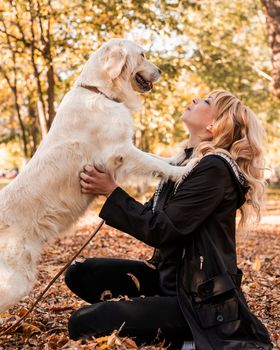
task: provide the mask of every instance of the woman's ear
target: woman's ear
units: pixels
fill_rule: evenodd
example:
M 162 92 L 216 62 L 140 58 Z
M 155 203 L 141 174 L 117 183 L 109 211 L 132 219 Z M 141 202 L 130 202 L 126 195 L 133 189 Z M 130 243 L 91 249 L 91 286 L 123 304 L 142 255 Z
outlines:
M 117 78 L 120 75 L 123 68 L 125 64 L 127 57 L 127 52 L 124 48 L 119 45 L 115 45 L 111 47 L 107 47 L 106 50 L 104 57 L 104 64 L 103 68 L 110 77 L 113 80 Z
M 211 125 L 206 126 L 206 130 L 212 134 L 213 124 L 209 124 Z

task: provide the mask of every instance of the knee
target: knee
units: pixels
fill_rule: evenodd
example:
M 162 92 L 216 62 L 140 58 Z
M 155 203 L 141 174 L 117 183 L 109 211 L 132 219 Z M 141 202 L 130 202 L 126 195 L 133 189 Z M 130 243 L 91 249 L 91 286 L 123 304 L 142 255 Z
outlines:
M 103 291 L 109 288 L 104 288 L 102 279 L 103 275 L 102 264 L 103 262 L 96 258 L 90 258 L 81 263 L 77 261 L 73 264 L 69 266 L 65 273 L 64 279 L 67 286 L 71 291 L 82 299 L 92 304 L 97 302 L 100 300 L 100 296 Z
M 83 338 L 95 337 L 99 337 L 110 333 L 111 329 L 109 324 L 110 324 L 108 317 L 108 306 L 106 302 L 100 302 L 95 304 L 88 306 L 83 307 L 74 312 L 71 316 L 68 323 L 68 330 L 70 339 L 77 340 Z
M 74 287 L 78 284 L 78 281 L 80 273 L 78 265 L 75 263 L 68 267 L 65 273 L 64 278 L 65 283 L 70 290 L 73 291 L 77 288 Z
M 80 309 L 76 311 L 70 316 L 70 318 L 68 322 L 68 326 L 69 338 L 73 340 L 79 340 L 77 339 L 81 338 L 81 333 L 83 330 L 81 316 L 81 309 Z

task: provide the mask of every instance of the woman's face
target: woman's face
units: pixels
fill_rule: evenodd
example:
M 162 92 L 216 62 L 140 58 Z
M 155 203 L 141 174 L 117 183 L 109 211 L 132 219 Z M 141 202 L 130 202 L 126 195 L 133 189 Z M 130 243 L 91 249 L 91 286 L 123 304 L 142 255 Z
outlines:
M 211 126 L 213 123 L 214 108 L 213 107 L 213 97 L 208 97 L 206 98 L 194 98 L 192 104 L 187 107 L 182 116 L 183 123 L 184 122 L 192 135 L 193 134 L 204 136 L 206 132 L 211 132 Z

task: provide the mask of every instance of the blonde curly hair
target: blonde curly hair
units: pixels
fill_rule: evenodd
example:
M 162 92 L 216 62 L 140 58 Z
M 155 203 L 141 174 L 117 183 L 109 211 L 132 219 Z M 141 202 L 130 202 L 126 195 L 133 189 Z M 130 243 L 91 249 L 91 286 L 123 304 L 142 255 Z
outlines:
M 259 222 L 262 202 L 265 188 L 263 143 L 265 134 L 261 124 L 253 111 L 233 95 L 227 91 L 221 90 L 217 90 L 208 94 L 212 99 L 214 114 L 211 139 L 203 140 L 195 149 L 192 158 L 197 158 L 199 159 L 209 153 L 222 152 L 234 159 L 240 168 L 248 184 L 249 189 L 246 195 L 246 200 L 240 209 L 241 213 L 241 219 L 239 225 L 239 229 L 244 229 L 249 220 L 255 217 Z

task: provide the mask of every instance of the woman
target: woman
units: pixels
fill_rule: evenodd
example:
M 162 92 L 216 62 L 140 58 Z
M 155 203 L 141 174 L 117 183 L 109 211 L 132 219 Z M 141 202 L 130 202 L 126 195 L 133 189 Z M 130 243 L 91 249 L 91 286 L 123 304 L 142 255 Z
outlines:
M 242 272 L 236 267 L 235 222 L 237 208 L 241 211 L 240 226 L 244 228 L 251 208 L 259 217 L 261 200 L 264 191 L 263 168 L 263 155 L 261 145 L 262 129 L 253 112 L 230 93 L 223 91 L 214 91 L 205 99 L 194 99 L 181 118 L 188 128 L 190 135 L 184 154 L 178 157 L 177 162 L 184 164 L 191 157 L 199 160 L 196 166 L 176 185 L 170 181 L 161 185 L 151 200 L 145 205 L 140 204 L 119 187 L 109 175 L 88 165 L 81 174 L 82 192 L 106 195 L 107 199 L 99 215 L 109 225 L 125 232 L 155 248 L 154 256 L 148 265 L 143 262 L 120 259 L 88 259 L 83 263 L 73 264 L 66 273 L 66 283 L 73 292 L 92 304 L 74 312 L 69 322 L 70 337 L 74 339 L 107 334 L 123 325 L 121 334 L 135 337 L 137 342 L 150 343 L 157 335 L 174 349 L 181 347 L 184 341 L 183 349 L 211 350 L 215 349 L 271 349 L 269 336 L 264 326 L 249 310 L 240 287 Z M 134 301 L 100 302 L 100 296 L 104 290 L 110 290 L 113 297 L 127 294 Z M 131 278 L 133 274 L 140 282 L 140 291 Z

